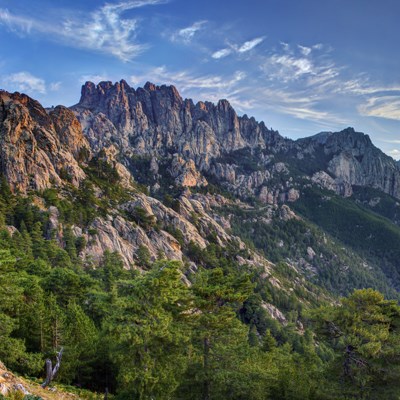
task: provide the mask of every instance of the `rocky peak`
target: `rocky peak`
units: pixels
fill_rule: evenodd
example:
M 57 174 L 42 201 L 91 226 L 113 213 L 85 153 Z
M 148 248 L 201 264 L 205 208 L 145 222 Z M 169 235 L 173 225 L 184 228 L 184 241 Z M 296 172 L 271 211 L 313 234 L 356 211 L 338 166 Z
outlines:
M 240 118 L 227 100 L 221 100 L 216 104 L 209 102 L 198 102 L 195 106 L 192 100 L 182 98 L 174 86 L 158 85 L 148 82 L 141 88 L 133 89 L 124 80 L 113 85 L 109 82 L 101 82 L 97 86 L 89 82 L 84 85 L 80 102 L 72 108 L 83 125 L 85 134 L 97 149 L 112 144 L 111 140 L 120 146 L 121 152 L 125 154 L 133 152 L 150 155 L 164 155 L 171 150 L 180 154 L 184 157 L 193 159 L 199 169 L 207 168 L 211 159 L 218 156 L 223 152 L 230 151 L 248 146 L 266 146 L 265 142 L 268 136 L 278 138 L 280 134 L 268 130 L 264 124 L 259 124 L 253 118 L 242 124 Z M 106 130 L 111 135 L 103 135 Z
M 18 93 L 13 94 L 2 91 L 0 95 L 0 171 L 7 179 L 12 189 L 24 193 L 29 189 L 40 190 L 49 187 L 53 184 L 60 184 L 67 176 L 72 184 L 78 185 L 85 175 L 75 158 L 79 156 L 84 147 L 89 154 L 89 145 L 82 132 L 81 126 L 71 111 L 64 107 L 57 107 L 49 113 L 36 101 L 25 95 Z
M 351 126 L 339 132 L 322 132 L 314 136 L 298 140 L 290 147 L 295 150 L 297 159 L 304 159 L 304 164 L 314 162 L 315 169 L 314 180 L 324 184 L 328 188 L 337 187 L 337 193 L 351 195 L 351 185 L 367 186 L 379 189 L 395 197 L 400 198 L 400 168 L 393 159 L 374 146 L 369 136 L 361 132 L 357 132 Z M 325 171 L 333 177 L 330 181 L 321 171 Z

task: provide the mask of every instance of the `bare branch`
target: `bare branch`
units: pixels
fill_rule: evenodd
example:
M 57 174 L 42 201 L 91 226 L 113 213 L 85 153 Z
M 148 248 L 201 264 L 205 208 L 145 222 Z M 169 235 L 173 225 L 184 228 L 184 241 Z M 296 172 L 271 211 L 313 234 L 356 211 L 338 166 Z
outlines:
M 58 352 L 56 356 L 56 360 L 57 360 L 55 365 L 53 369 L 52 365 L 52 361 L 50 359 L 46 359 L 46 378 L 42 385 L 41 384 L 42 388 L 46 388 L 52 381 L 55 377 L 60 367 L 63 352 L 63 348 L 61 348 L 59 352 Z

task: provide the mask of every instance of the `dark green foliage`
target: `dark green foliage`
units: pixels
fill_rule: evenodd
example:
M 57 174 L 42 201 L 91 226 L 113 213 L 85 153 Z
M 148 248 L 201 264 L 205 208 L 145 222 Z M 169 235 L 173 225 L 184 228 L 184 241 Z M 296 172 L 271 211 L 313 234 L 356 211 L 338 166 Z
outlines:
M 315 172 L 328 169 L 326 167 L 333 155 L 326 154 L 323 148 L 323 145 L 316 145 L 320 148 L 318 148 L 310 154 L 307 155 L 307 160 L 302 159 L 297 157 L 297 150 L 294 148 L 284 152 L 280 152 L 274 155 L 274 162 L 283 162 L 287 164 L 292 176 L 299 178 L 304 174 L 312 176 Z
M 212 244 L 203 250 L 191 242 L 186 249 L 187 255 L 205 267 L 192 276 L 192 286 L 185 285 L 182 280 L 182 266 L 176 262 L 164 261 L 147 265 L 149 272 L 141 274 L 125 270 L 119 255 L 106 252 L 98 269 L 85 271 L 73 265 L 80 259 L 73 250 L 75 241 L 68 239 L 70 250 L 63 253 L 67 267 L 51 263 L 54 241 L 44 239 L 39 222 L 33 219 L 30 233 L 22 224 L 26 255 L 17 259 L 19 236 L 0 235 L 0 244 L 9 250 L 0 250 L 0 358 L 19 373 L 41 374 L 45 357 L 52 357 L 63 345 L 65 352 L 58 380 L 103 392 L 106 386 L 122 399 L 228 399 L 337 399 L 331 394 L 342 390 L 349 399 L 356 398 L 365 372 L 352 371 L 353 377 L 342 388 L 339 367 L 345 341 L 333 341 L 324 333 L 322 321 L 345 321 L 340 330 L 349 329 L 348 340 L 361 329 L 372 344 L 366 346 L 366 357 L 372 356 L 385 336 L 386 317 L 390 321 L 389 340 L 383 344 L 380 358 L 373 358 L 374 375 L 368 374 L 368 385 L 363 388 L 365 399 L 391 399 L 398 395 L 396 354 L 398 321 L 397 306 L 368 291 L 361 301 L 372 304 L 357 310 L 361 319 L 375 324 L 382 320 L 379 330 L 351 324 L 351 318 L 357 315 L 353 309 L 348 313 L 332 307 L 307 319 L 302 318 L 304 311 L 295 291 L 290 295 L 278 290 L 261 278 L 263 272 L 238 265 L 234 260 L 238 252 L 235 243 L 225 248 Z M 286 311 L 288 323 L 285 327 L 273 320 L 263 306 L 267 301 Z M 281 281 L 299 279 L 299 273 L 284 263 L 279 263 L 275 271 Z M 306 325 L 304 334 L 300 336 L 295 325 L 300 317 Z M 346 307 L 357 307 L 357 296 L 343 302 Z M 314 326 L 321 339 L 316 347 L 311 330 Z M 391 371 L 383 376 L 379 371 L 389 365 Z M 307 293 L 299 293 L 300 298 L 307 299 Z
M 148 269 L 151 265 L 151 256 L 150 252 L 146 246 L 142 245 L 140 245 L 136 254 L 136 258 L 137 256 L 139 266 L 144 267 L 142 268 Z
M 304 219 L 283 221 L 276 218 L 269 224 L 261 221 L 262 211 L 254 200 L 254 209 L 227 208 L 218 212 L 231 214 L 232 232 L 277 263 L 273 268 L 243 264 L 249 254 L 234 240 L 221 247 L 216 232 L 209 226 L 206 247 L 202 248 L 193 242 L 186 243 L 182 231 L 170 225 L 163 228 L 177 239 L 183 251 L 185 264 L 165 260 L 152 263 L 148 247 L 140 246 L 135 256 L 142 271 L 126 270 L 118 253 L 105 252 L 97 268 L 79 257 L 86 246 L 84 236 L 76 238 L 72 231 L 73 224 L 82 227 L 91 240 L 96 231 L 87 228 L 95 217 L 107 215 L 109 211 L 128 199 L 130 194 L 120 186 L 116 169 L 101 154 L 89 162 L 85 168 L 88 177 L 79 188 L 48 189 L 38 194 L 48 206 L 57 206 L 63 233 L 61 246 L 55 239 L 55 232 L 49 232 L 49 213 L 36 206 L 41 200 L 12 194 L 4 179 L 0 179 L 0 360 L 19 373 L 43 376 L 44 359 L 64 348 L 64 358 L 57 380 L 103 393 L 106 387 L 120 399 L 211 400 L 279 400 L 396 399 L 399 395 L 400 312 L 396 303 L 371 290 L 356 292 L 338 306 L 327 306 L 313 312 L 317 305 L 332 303 L 332 294 L 347 294 L 355 287 L 373 286 L 391 297 L 397 296 L 386 276 L 364 267 L 363 260 L 352 249 L 362 252 L 374 266 L 380 257 L 382 269 L 388 276 L 398 267 L 398 228 L 379 215 L 395 219 L 397 211 L 391 198 L 383 196 L 377 205 L 369 204 L 374 193 L 354 192 L 360 207 L 326 192 L 305 191 L 295 207 L 316 225 Z M 167 172 L 168 161 L 159 160 L 162 185 L 158 195 L 165 205 L 179 212 L 181 191 Z M 264 167 L 247 148 L 222 158 L 248 174 Z M 137 207 L 124 215 L 150 233 L 162 227 L 142 207 Z M 131 166 L 144 186 L 155 182 L 149 167 L 150 159 L 134 158 Z M 212 193 L 224 193 L 224 189 L 210 181 L 209 187 L 197 190 Z M 270 316 L 273 305 L 282 311 L 283 323 Z M 310 171 L 319 168 L 327 159 L 311 159 Z M 192 213 L 191 220 L 200 229 L 199 213 Z M 19 230 L 11 236 L 4 227 L 12 224 Z M 283 174 L 270 184 L 278 183 L 287 176 Z M 87 162 L 88 154 L 82 154 L 80 162 Z M 317 254 L 309 258 L 309 247 Z M 275 162 L 287 155 L 277 154 Z M 325 235 L 318 225 L 333 235 Z M 300 258 L 307 262 L 293 265 Z
M 302 214 L 344 243 L 365 256 L 383 272 L 396 288 L 400 288 L 400 239 L 400 228 L 381 216 L 369 212 L 361 206 L 335 195 L 314 188 L 304 189 L 301 199 L 295 203 L 295 208 Z
M 253 172 L 258 171 L 263 169 L 263 165 L 260 161 L 259 155 L 262 149 L 257 149 L 253 150 L 249 148 L 245 148 L 237 150 L 224 154 L 220 157 L 215 160 L 215 162 L 222 163 L 230 164 L 234 164 L 239 167 L 239 171 L 243 173 L 250 174 Z
M 351 199 L 352 199 L 359 203 L 364 207 L 386 218 L 400 226 L 400 207 L 399 203 L 397 199 L 385 193 L 376 189 L 365 187 L 353 186 L 353 193 Z
M 355 291 L 349 298 L 341 300 L 341 307 L 328 306 L 315 311 L 311 315 L 316 324 L 316 331 L 320 338 L 326 340 L 332 347 L 335 352 L 335 358 L 327 364 L 325 378 L 329 383 L 326 387 L 322 387 L 320 391 L 325 392 L 326 398 L 373 399 L 397 399 L 400 391 L 400 360 L 398 356 L 400 348 L 400 308 L 396 301 L 387 301 L 380 293 L 369 289 Z
M 91 174 L 96 179 L 97 183 L 100 181 L 108 180 L 111 185 L 115 184 L 119 181 L 119 177 L 118 173 L 114 167 L 108 162 L 104 153 L 100 152 L 97 156 L 92 158 L 89 163 L 89 167 L 88 170 Z
M 357 222 L 345 213 L 345 209 L 340 208 L 335 215 L 327 214 L 326 204 L 332 200 L 323 201 L 321 196 L 308 194 L 306 189 L 304 195 L 292 206 L 331 233 L 328 224 L 334 229 L 342 225 L 339 241 L 334 240 L 313 224 L 303 219 L 291 219 L 287 221 L 276 218 L 270 223 L 264 223 L 260 217 L 263 212 L 256 209 L 250 211 L 232 207 L 224 212 L 233 214 L 232 225 L 232 232 L 239 236 L 249 244 L 263 252 L 267 258 L 274 262 L 304 259 L 316 271 L 301 269 L 297 272 L 290 267 L 280 271 L 284 264 L 278 264 L 277 273 L 288 278 L 300 273 L 307 275 L 309 282 L 322 286 L 330 292 L 341 294 L 349 294 L 354 288 L 373 287 L 393 298 L 398 297 L 391 281 L 377 268 L 365 269 L 365 261 L 348 246 L 356 242 L 360 243 L 359 248 L 371 244 L 371 240 L 362 243 L 360 235 L 356 237 L 348 232 L 356 228 Z M 391 244 L 393 247 L 388 254 L 382 252 L 383 263 L 376 259 L 377 254 L 369 260 L 374 264 L 389 268 L 389 264 L 385 260 L 393 253 L 397 252 L 394 239 Z M 387 221 L 387 228 L 394 232 L 397 227 Z M 308 254 L 308 248 L 312 248 L 316 255 L 311 259 Z M 365 218 L 364 224 L 372 216 L 365 212 L 360 219 Z M 338 199 L 339 203 L 348 204 L 345 199 Z M 361 234 L 365 238 L 365 230 Z M 329 198 L 334 198 L 331 192 Z M 378 235 L 378 231 L 372 235 Z M 381 228 L 377 225 L 375 229 Z
M 135 179 L 139 184 L 146 185 L 151 185 L 155 183 L 154 175 L 151 171 L 150 165 L 151 161 L 151 157 L 147 156 L 141 156 L 135 155 L 130 158 L 130 170 Z
M 164 230 L 172 235 L 179 243 L 181 247 L 184 247 L 185 243 L 184 238 L 184 236 L 181 230 L 180 229 L 170 225 L 166 227 L 165 226 Z
M 141 207 L 137 206 L 131 211 L 127 212 L 127 216 L 133 221 L 143 228 L 143 229 L 147 231 L 154 227 L 156 224 L 156 217 L 153 215 L 148 214 L 146 210 Z
M 178 199 L 174 199 L 171 195 L 167 194 L 164 197 L 163 201 L 164 205 L 170 208 L 179 213 L 180 209 L 180 203 Z

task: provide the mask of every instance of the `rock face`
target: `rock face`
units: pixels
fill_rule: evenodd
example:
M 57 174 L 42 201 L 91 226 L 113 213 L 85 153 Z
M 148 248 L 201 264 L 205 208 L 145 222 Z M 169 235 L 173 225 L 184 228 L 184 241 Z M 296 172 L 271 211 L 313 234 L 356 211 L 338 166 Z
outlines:
M 351 185 L 373 187 L 400 199 L 400 165 L 373 145 L 368 135 L 355 131 L 352 127 L 336 133 L 328 132 L 321 133 L 312 137 L 298 140 L 294 143 L 293 148 L 297 153 L 297 158 L 302 159 L 307 163 L 307 158 L 320 160 L 319 164 L 321 171 L 314 175 L 312 179 L 325 187 L 345 196 L 350 196 L 352 192 Z
M 268 146 L 275 145 L 284 139 L 276 132 L 268 129 L 265 125 L 247 117 L 239 118 L 227 100 L 220 100 L 217 105 L 209 102 L 194 104 L 192 100 L 183 100 L 174 86 L 157 86 L 148 82 L 143 88 L 133 89 L 123 80 L 113 85 L 111 82 L 101 82 L 97 86 L 89 81 L 83 86 L 79 103 L 72 108 L 81 122 L 85 133 L 94 149 L 98 149 L 113 142 L 117 143 L 123 152 L 134 152 L 138 154 L 153 154 L 164 155 L 172 151 L 187 159 L 191 158 L 200 169 L 209 165 L 210 160 L 221 154 L 245 147 Z
M 369 137 L 350 128 L 338 133 L 325 132 L 312 137 L 294 141 L 281 137 L 278 132 L 268 129 L 265 124 L 245 115 L 239 118 L 227 100 L 222 100 L 215 104 L 208 102 L 193 103 L 191 99 L 183 99 L 174 86 L 157 86 L 148 82 L 143 88 L 133 89 L 123 80 L 117 83 L 102 82 L 97 85 L 88 82 L 83 86 L 79 103 L 72 107 L 94 151 L 114 143 L 125 157 L 135 154 L 150 156 L 157 166 L 157 158 L 169 158 L 173 164 L 169 170 L 177 183 L 183 186 L 201 186 L 206 184 L 205 173 L 226 184 L 229 190 L 242 197 L 258 195 L 261 201 L 271 204 L 298 200 L 298 187 L 289 181 L 271 185 L 272 176 L 285 175 L 292 162 L 289 158 L 300 160 L 305 165 L 312 162 L 318 166 L 308 177 L 312 182 L 344 196 L 351 196 L 353 185 L 368 186 L 377 188 L 400 199 L 400 169 L 398 164 L 373 146 Z M 243 149 L 249 149 L 253 162 L 258 163 L 258 170 L 243 171 L 240 167 L 242 154 L 224 161 L 223 157 Z M 285 162 L 274 162 L 275 154 L 287 154 Z
M 200 174 L 192 160 L 185 161 L 183 158 L 176 154 L 175 154 L 172 160 L 171 166 L 169 172 L 174 179 L 175 177 L 175 183 L 180 186 L 186 187 L 205 186 L 207 185 L 207 180 Z
M 98 217 L 91 224 L 88 230 L 91 234 L 85 233 L 78 227 L 73 228 L 75 235 L 85 237 L 87 244 L 82 255 L 86 258 L 87 262 L 93 262 L 97 264 L 102 258 L 104 251 L 118 252 L 127 268 L 137 266 L 137 254 L 140 246 L 144 246 L 148 249 L 151 259 L 155 260 L 162 254 L 169 259 L 182 260 L 183 256 L 181 243 L 167 231 L 170 227 L 181 233 L 183 242 L 187 245 L 191 242 L 204 249 L 208 245 L 208 241 L 204 238 L 211 233 L 215 233 L 220 246 L 235 242 L 239 251 L 245 249 L 245 244 L 238 238 L 228 234 L 223 226 L 227 222 L 215 216 L 210 215 L 211 207 L 210 201 L 214 207 L 221 204 L 221 198 L 199 195 L 187 197 L 183 195 L 179 198 L 180 208 L 179 213 L 165 206 L 159 201 L 151 197 L 142 194 L 132 195 L 131 200 L 121 206 L 121 210 L 131 214 L 138 207 L 146 211 L 147 215 L 153 216 L 160 229 L 146 229 L 120 216 L 106 218 Z M 243 264 L 260 265 L 264 267 L 270 265 L 267 261 L 251 251 L 247 259 L 238 256 L 238 261 Z M 195 214 L 196 222 L 192 221 Z
M 47 113 L 41 105 L 27 96 L 19 93 L 10 94 L 0 90 L 0 171 L 6 178 L 13 190 L 25 193 L 28 189 L 40 190 L 55 185 L 60 185 L 63 179 L 67 179 L 76 186 L 86 176 L 76 161 L 81 157 L 90 155 L 89 144 L 83 135 L 81 127 L 74 115 L 69 109 L 59 106 Z

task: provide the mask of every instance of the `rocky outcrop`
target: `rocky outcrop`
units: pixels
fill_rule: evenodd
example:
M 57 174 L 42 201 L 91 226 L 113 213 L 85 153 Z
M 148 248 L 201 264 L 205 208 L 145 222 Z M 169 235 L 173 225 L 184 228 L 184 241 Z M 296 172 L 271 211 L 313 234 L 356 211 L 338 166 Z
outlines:
M 208 245 L 207 236 L 212 233 L 222 247 L 234 242 L 238 251 L 246 249 L 245 245 L 238 237 L 228 234 L 226 230 L 229 221 L 220 217 L 217 213 L 213 213 L 213 209 L 227 204 L 228 200 L 220 196 L 183 194 L 179 200 L 179 213 L 165 206 L 154 198 L 138 193 L 131 200 L 120 207 L 124 214 L 105 217 L 97 217 L 86 230 L 76 226 L 71 228 L 76 237 L 84 237 L 87 244 L 82 254 L 87 263 L 99 264 L 105 251 L 118 252 L 126 268 L 137 267 L 138 263 L 137 254 L 141 245 L 147 248 L 153 261 L 159 258 L 161 254 L 169 259 L 182 260 L 183 254 L 180 242 L 168 232 L 169 227 L 179 231 L 185 245 L 192 242 L 204 249 Z M 154 217 L 155 228 L 145 228 L 121 215 L 133 215 L 137 208 L 143 209 L 147 215 Z M 237 255 L 238 263 L 264 267 L 266 271 L 271 268 L 271 264 L 253 251 L 249 251 L 247 258 Z M 60 226 L 58 220 L 57 209 L 51 206 L 51 223 L 54 230 L 59 230 Z
M 37 381 L 37 379 L 33 380 L 14 374 L 6 368 L 0 360 L 0 397 L 6 398 L 21 399 L 25 398 L 30 399 L 57 400 L 77 400 L 78 396 L 75 394 L 66 392 L 66 391 L 58 387 L 52 387 L 51 390 L 43 389 Z
M 227 100 L 220 100 L 216 105 L 209 102 L 200 102 L 196 104 L 187 99 L 183 100 L 174 86 L 157 86 L 148 82 L 143 88 L 133 89 L 123 80 L 117 83 L 102 82 L 97 85 L 88 82 L 83 86 L 79 103 L 72 108 L 81 122 L 85 133 L 93 147 L 97 150 L 114 142 L 118 144 L 123 152 L 134 152 L 140 154 L 155 154 L 164 155 L 172 149 L 186 159 L 191 158 L 199 169 L 207 167 L 211 159 L 217 157 L 223 152 L 228 152 L 248 146 L 253 147 L 274 145 L 283 140 L 277 132 L 268 129 L 263 123 L 259 124 L 252 118 L 238 116 Z
M 175 184 L 179 186 L 186 187 L 199 187 L 207 185 L 207 181 L 200 173 L 197 169 L 195 165 L 193 160 L 186 161 L 181 157 L 177 154 L 175 154 L 168 172 L 169 172 L 172 177 L 175 178 Z
M 262 302 L 262 308 L 264 308 L 268 313 L 271 317 L 279 322 L 284 326 L 285 326 L 289 323 L 288 322 L 285 316 L 277 307 L 270 303 L 264 302 Z
M 258 195 L 261 201 L 268 203 L 295 201 L 297 197 L 296 187 L 289 182 L 276 184 L 276 179 L 271 185 L 271 176 L 288 173 L 287 168 L 293 165 L 297 168 L 299 160 L 304 164 L 304 168 L 312 182 L 344 196 L 350 196 L 352 192 L 351 185 L 372 186 L 400 198 L 400 170 L 398 164 L 373 146 L 368 136 L 349 128 L 337 133 L 323 132 L 313 137 L 293 141 L 283 138 L 276 132 L 246 115 L 239 118 L 227 100 L 221 100 L 216 104 L 205 102 L 194 103 L 189 99 L 183 99 L 174 86 L 157 86 L 148 82 L 143 88 L 134 89 L 123 80 L 114 84 L 102 81 L 98 85 L 88 82 L 82 87 L 80 102 L 72 108 L 82 124 L 83 130 L 95 151 L 114 143 L 125 157 L 129 157 L 133 153 L 150 156 L 155 160 L 168 157 L 173 165 L 170 169 L 176 184 L 184 186 L 198 186 L 206 184 L 202 172 L 228 183 L 229 190 L 242 197 Z M 240 155 L 236 163 L 220 161 L 225 155 L 244 148 L 250 149 L 252 160 L 260 165 L 259 171 L 242 171 Z M 285 154 L 285 162 L 271 163 L 274 154 Z
M 353 192 L 351 183 L 342 179 L 341 177 L 335 178 L 337 179 L 332 178 L 329 174 L 324 171 L 318 171 L 311 177 L 311 181 L 316 184 L 323 188 L 333 191 L 343 196 L 343 197 L 347 197 L 351 196 Z
M 119 216 L 115 218 L 105 219 L 97 217 L 90 227 L 91 235 L 86 234 L 87 244 L 84 253 L 86 259 L 98 263 L 102 258 L 105 251 L 118 252 L 127 268 L 134 267 L 137 263 L 137 253 L 140 246 L 143 246 L 147 248 L 153 261 L 158 258 L 161 252 L 169 259 L 182 260 L 182 253 L 179 244 L 175 238 L 165 231 L 155 231 L 147 232 L 142 228 Z
M 109 164 L 115 169 L 118 174 L 119 178 L 119 182 L 123 187 L 128 189 L 132 189 L 133 185 L 133 178 L 131 174 L 127 168 L 120 162 L 118 160 L 119 151 L 115 145 L 111 145 L 102 149 L 102 153 L 100 153 Z
M 368 135 L 356 131 L 352 128 L 348 128 L 340 132 L 324 132 L 309 138 L 301 139 L 294 143 L 291 151 L 297 151 L 296 157 L 307 164 L 307 159 L 317 165 L 316 160 L 318 160 L 318 168 L 313 177 L 313 181 L 344 196 L 350 196 L 352 192 L 351 187 L 352 185 L 373 187 L 400 199 L 400 169 L 398 163 L 373 145 Z
M 55 185 L 61 185 L 64 180 L 68 180 L 73 184 L 77 186 L 85 176 L 83 170 L 79 167 L 77 159 L 82 156 L 90 154 L 89 145 L 84 136 L 80 125 L 72 112 L 64 107 L 57 107 L 48 113 L 38 102 L 25 95 L 17 93 L 11 94 L 0 90 L 0 171 L 6 178 L 13 190 L 25 193 L 28 189 L 39 190 Z

